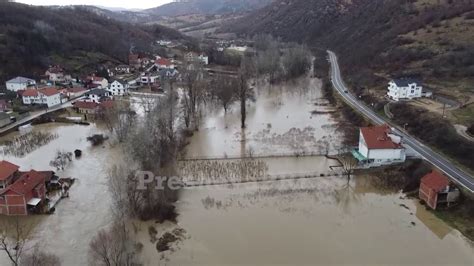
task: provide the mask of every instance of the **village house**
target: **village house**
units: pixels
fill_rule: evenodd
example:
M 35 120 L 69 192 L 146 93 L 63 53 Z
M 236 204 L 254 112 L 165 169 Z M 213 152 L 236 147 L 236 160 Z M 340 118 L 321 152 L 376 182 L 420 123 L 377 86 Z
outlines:
M 127 94 L 128 94 L 128 88 L 129 86 L 127 82 L 122 81 L 118 80 L 114 80 L 107 89 L 112 96 L 123 96 Z
M 0 160 L 0 191 L 1 191 L 10 185 L 15 179 L 18 174 L 19 166 L 18 166 L 7 161 L 2 160 L 1 162 Z
M 145 85 L 149 84 L 153 84 L 157 82 L 159 82 L 160 77 L 159 75 L 151 74 L 145 74 L 144 72 L 140 78 L 140 84 Z
M 9 114 L 8 116 L 8 114 L 4 112 L 0 112 L 0 128 L 10 124 L 11 123 L 12 123 L 10 116 Z
M 75 108 L 78 113 L 85 114 L 95 114 L 96 112 L 97 107 L 98 109 L 99 104 L 95 102 L 79 101 L 73 103 L 73 107 Z
M 51 87 L 46 87 L 48 88 L 37 89 L 39 90 L 33 89 L 29 89 L 23 92 L 22 96 L 23 104 L 28 105 L 37 104 L 46 105 L 48 108 L 61 104 L 61 96 L 60 91 L 55 88 Z
M 116 73 L 121 74 L 127 74 L 131 72 L 131 67 L 127 65 L 118 65 L 120 66 L 116 66 L 115 69 Z
M 89 79 L 91 79 L 92 84 L 96 85 L 96 88 L 103 88 L 101 89 L 107 88 L 109 84 L 107 79 L 106 79 L 102 77 L 93 76 Z
M 83 95 L 87 92 L 87 90 L 86 88 L 78 87 L 74 87 L 72 88 L 68 88 L 64 90 L 64 94 L 68 99 L 72 99 L 77 98 Z
M 70 75 L 66 75 L 64 69 L 57 65 L 53 65 L 55 66 L 50 66 L 45 73 L 45 75 L 49 81 L 54 82 L 52 83 L 61 82 L 66 82 L 71 80 L 72 79 Z
M 364 127 L 360 129 L 359 144 L 358 148 L 352 151 L 353 156 L 358 160 L 360 164 L 366 167 L 373 167 L 404 162 L 406 158 L 405 148 L 401 145 L 402 139 L 401 137 L 393 133 L 388 125 L 381 125 L 383 126 Z
M 158 72 L 161 80 L 169 79 L 177 76 L 180 73 L 175 69 L 163 69 Z
M 187 52 L 184 57 L 186 62 L 199 62 L 205 65 L 207 65 L 209 64 L 209 60 L 208 56 L 207 56 L 203 54 L 198 54 L 194 52 Z
M 73 102 L 73 106 L 77 112 L 82 114 L 89 115 L 96 115 L 101 112 L 108 109 L 112 108 L 114 104 L 114 102 L 110 100 L 106 100 L 106 101 L 100 103 L 83 101 L 78 101 L 74 103 Z
M 26 215 L 30 212 L 37 210 L 37 208 L 41 203 L 45 203 L 46 195 L 46 184 L 45 186 L 46 179 L 45 174 L 32 170 L 28 172 L 21 173 L 19 178 L 0 192 L 0 214 L 12 216 L 22 216 Z
M 458 200 L 460 195 L 460 191 L 453 185 L 446 176 L 437 171 L 433 171 L 422 178 L 421 181 L 419 191 L 419 198 L 425 202 L 429 207 L 435 210 L 440 206 L 449 206 Z
M 23 77 L 16 77 L 6 82 L 6 88 L 11 91 L 16 92 L 29 89 L 29 88 L 33 88 L 36 86 L 36 82 L 35 80 Z
M 175 67 L 175 65 L 168 59 L 162 58 L 155 60 L 155 66 L 159 69 L 157 70 L 168 69 L 174 69 Z
M 88 91 L 84 94 L 86 102 L 87 101 L 92 102 L 99 103 L 103 101 L 108 100 L 110 96 L 110 94 L 107 90 L 103 89 L 94 89 L 89 91 Z
M 410 100 L 423 97 L 431 97 L 432 93 L 428 91 L 423 91 L 423 87 L 421 84 L 421 82 L 415 79 L 405 78 L 395 79 L 389 82 L 387 96 L 391 99 L 395 101 L 406 100 Z

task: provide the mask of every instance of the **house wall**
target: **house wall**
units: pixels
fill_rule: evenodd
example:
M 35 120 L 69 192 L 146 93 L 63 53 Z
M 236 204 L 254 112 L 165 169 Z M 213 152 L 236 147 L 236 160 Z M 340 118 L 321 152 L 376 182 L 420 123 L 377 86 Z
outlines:
M 433 209 L 436 209 L 437 205 L 437 198 L 438 194 L 434 191 L 425 185 L 426 184 L 421 183 L 420 185 L 419 194 L 419 198 L 423 200 L 427 205 Z
M 12 83 L 6 82 L 6 87 L 8 90 L 16 92 L 16 91 L 28 89 L 27 88 L 30 84 L 26 83 Z M 31 86 L 32 85 L 36 84 L 35 83 L 31 83 Z
M 61 104 L 61 98 L 59 93 L 50 96 L 46 96 L 45 98 L 45 102 L 49 108 L 50 107 L 55 106 Z
M 26 201 L 23 195 L 5 195 L 6 201 L 6 215 L 27 215 Z
M 359 153 L 363 155 L 364 157 L 368 158 L 368 149 L 362 134 L 360 131 L 359 140 Z
M 405 160 L 405 154 L 403 149 L 369 149 L 367 158 L 372 159 L 376 161 L 393 160 Z
M 396 101 L 403 99 L 411 99 L 418 98 L 422 97 L 422 86 L 418 86 L 417 84 L 411 84 L 407 87 L 399 87 L 394 83 L 396 82 L 390 82 L 389 84 L 388 91 L 387 95 L 392 99 Z

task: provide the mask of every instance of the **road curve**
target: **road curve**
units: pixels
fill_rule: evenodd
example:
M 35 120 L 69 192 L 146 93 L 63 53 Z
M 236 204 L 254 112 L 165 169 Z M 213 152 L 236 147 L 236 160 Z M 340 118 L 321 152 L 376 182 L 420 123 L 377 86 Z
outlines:
M 408 146 L 417 152 L 426 160 L 438 168 L 448 176 L 452 178 L 456 182 L 471 192 L 474 192 L 474 178 L 467 173 L 455 166 L 454 164 L 419 141 L 405 132 L 395 127 L 393 131 L 403 137 L 404 145 Z M 348 104 L 378 125 L 385 124 L 389 124 L 394 125 L 383 117 L 381 117 L 350 93 L 343 81 L 341 75 L 336 54 L 331 51 L 327 51 L 329 55 L 329 60 L 331 64 L 331 81 L 333 86 Z

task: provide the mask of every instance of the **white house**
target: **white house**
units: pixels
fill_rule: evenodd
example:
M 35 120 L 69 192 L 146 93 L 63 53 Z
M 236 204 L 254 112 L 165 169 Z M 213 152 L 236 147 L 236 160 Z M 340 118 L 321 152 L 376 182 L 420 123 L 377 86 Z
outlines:
M 54 106 L 61 104 L 61 96 L 60 91 L 55 88 L 54 88 L 48 87 L 50 88 L 45 88 L 37 90 L 35 89 L 29 89 L 24 92 L 23 92 L 22 96 L 23 104 L 27 105 L 36 104 L 43 104 L 48 106 L 48 108 Z
M 6 86 L 7 90 L 9 90 L 15 92 L 28 89 L 28 88 L 36 86 L 36 82 L 35 80 L 19 76 L 19 77 L 14 78 L 6 82 Z
M 404 100 L 409 100 L 417 98 L 420 98 L 424 96 L 428 96 L 428 94 L 423 95 L 423 88 L 420 82 L 414 79 L 402 78 L 404 79 L 395 79 L 389 82 L 388 90 L 387 94 L 389 98 L 395 101 Z
M 388 125 L 381 125 L 383 126 L 366 127 L 360 128 L 359 145 L 358 149 L 352 151 L 352 153 L 357 160 L 363 165 L 371 167 L 404 162 L 406 158 L 405 148 L 401 145 L 402 139 L 401 137 L 393 133 Z
M 108 91 L 104 89 L 94 89 L 85 93 L 85 100 L 89 102 L 92 102 L 99 103 L 103 101 L 109 100 L 110 95 L 109 91 Z
M 152 84 L 158 82 L 160 78 L 160 76 L 155 74 L 151 75 L 142 74 L 142 76 L 140 78 L 140 83 L 143 84 Z
M 115 71 L 120 74 L 129 73 L 131 72 L 131 67 L 127 65 L 120 65 L 115 67 Z
M 107 89 L 108 92 L 113 96 L 123 96 L 127 94 L 128 92 L 128 87 L 129 87 L 127 82 L 123 82 L 116 80 L 114 80 L 109 86 Z
M 202 54 L 198 56 L 198 59 L 202 64 L 207 65 L 209 64 L 209 57 L 203 54 Z

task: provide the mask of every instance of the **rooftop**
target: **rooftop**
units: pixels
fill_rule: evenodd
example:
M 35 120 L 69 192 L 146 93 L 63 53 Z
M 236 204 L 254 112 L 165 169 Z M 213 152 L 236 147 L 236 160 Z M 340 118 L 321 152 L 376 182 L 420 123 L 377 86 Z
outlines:
M 36 81 L 32 79 L 19 76 L 17 77 L 7 81 L 7 83 L 16 83 L 20 84 L 25 83 L 34 82 Z
M 421 85 L 421 83 L 418 79 L 412 78 L 397 78 L 399 79 L 394 79 L 393 82 L 399 87 L 407 87 L 411 84 L 414 84 Z
M 402 147 L 400 143 L 395 143 L 389 135 L 392 131 L 388 125 L 381 125 L 383 126 L 365 127 L 360 128 L 361 133 L 369 149 L 399 149 Z
M 16 165 L 4 160 L 0 161 L 0 180 L 5 180 L 19 169 L 19 166 Z
M 437 171 L 432 171 L 432 172 L 426 175 L 421 179 L 421 183 L 433 190 L 437 192 L 438 192 L 445 189 L 449 184 L 450 183 L 448 178 L 439 172 Z
M 73 106 L 77 108 L 86 109 L 94 109 L 98 107 L 99 105 L 97 103 L 93 102 L 78 101 L 74 103 L 73 102 Z
M 13 191 L 21 195 L 24 195 L 28 193 L 34 189 L 34 188 L 40 184 L 45 182 L 45 175 L 38 172 L 34 170 L 31 170 L 31 171 L 23 173 L 20 178 L 7 188 L 5 191 Z

